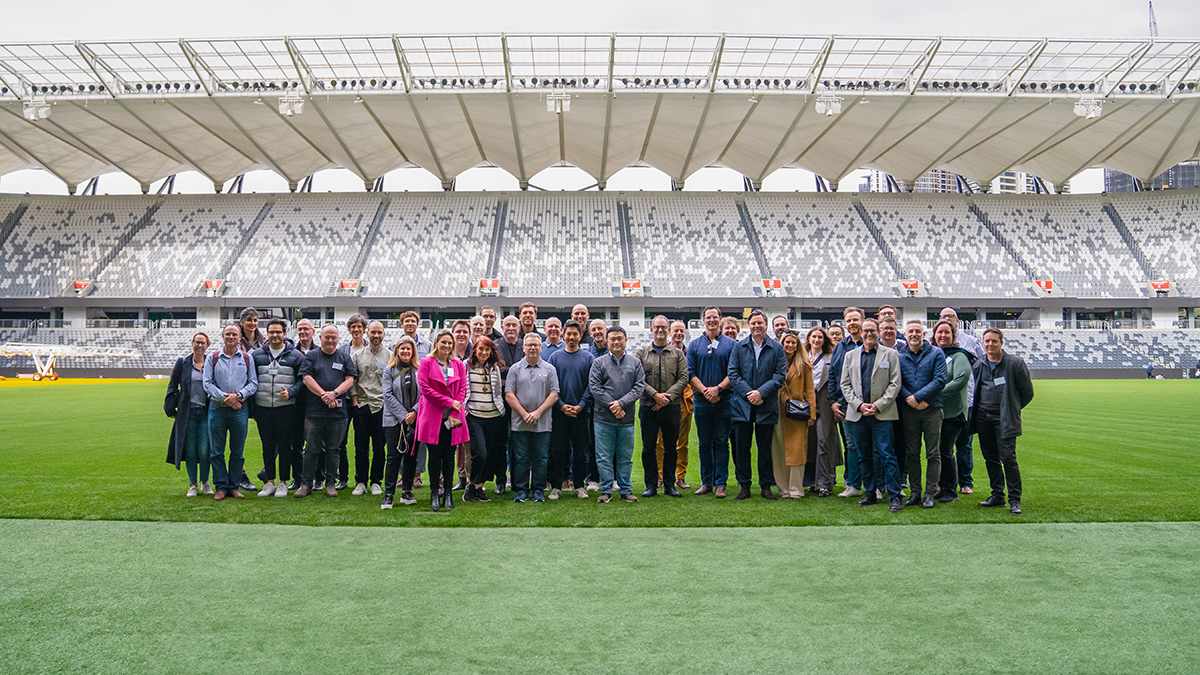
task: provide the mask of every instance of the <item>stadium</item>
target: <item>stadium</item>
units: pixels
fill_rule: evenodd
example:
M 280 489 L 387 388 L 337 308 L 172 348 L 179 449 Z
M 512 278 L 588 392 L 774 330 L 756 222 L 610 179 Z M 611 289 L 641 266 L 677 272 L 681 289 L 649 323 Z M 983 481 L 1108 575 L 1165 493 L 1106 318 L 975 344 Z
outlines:
M 769 665 L 763 655 L 841 649 L 855 662 L 887 662 L 916 649 L 933 665 L 974 671 L 1169 672 L 1196 658 L 1198 511 L 1181 487 L 1195 476 L 1195 378 L 1200 376 L 1200 188 L 1071 195 L 1070 180 L 1089 168 L 1119 170 L 1145 186 L 1179 163 L 1200 159 L 1200 42 L 1193 40 L 500 33 L 0 44 L 0 176 L 38 168 L 64 183 L 70 195 L 0 194 L 0 367 L 6 461 L 0 469 L 0 559 L 19 572 L 0 614 L 16 638 L 0 638 L 0 656 L 22 658 L 29 672 L 85 669 L 175 672 L 209 663 L 191 647 L 229 637 L 181 609 L 198 589 L 214 596 L 199 605 L 218 613 L 265 574 L 281 576 L 262 603 L 281 608 L 328 582 L 320 570 L 337 569 L 353 597 L 285 635 L 257 613 L 231 618 L 238 660 L 274 672 L 270 640 L 301 652 L 328 634 L 361 638 L 352 666 L 500 672 L 524 667 L 607 672 L 683 650 L 678 632 L 694 631 L 696 659 L 720 670 Z M 1003 328 L 1006 350 L 1027 362 L 1037 389 L 1019 446 L 1029 468 L 1026 524 L 961 503 L 894 516 L 836 499 L 733 505 L 699 497 L 606 507 L 582 503 L 461 505 L 452 514 L 380 509 L 378 499 L 186 501 L 175 467 L 160 461 L 172 423 L 158 412 L 165 378 L 200 330 L 219 346 L 221 326 L 251 307 L 264 316 L 336 325 L 344 342 L 352 314 L 384 322 L 389 344 L 401 335 L 400 313 L 415 309 L 425 338 L 491 305 L 502 317 L 526 302 L 565 322 L 576 304 L 628 332 L 631 350 L 649 344 L 654 315 L 685 321 L 688 341 L 701 335 L 704 306 L 741 319 L 757 308 L 801 331 L 842 322 L 843 308 L 889 306 L 932 329 L 943 307 L 955 308 L 967 335 Z M 392 644 L 388 626 L 362 619 L 391 611 L 371 570 L 400 550 L 426 552 L 388 563 L 387 584 L 446 597 L 445 606 L 413 606 L 411 643 Z M 645 611 L 614 637 L 602 618 L 545 611 L 543 601 L 579 595 Z M 515 190 L 459 191 L 455 179 L 478 166 L 498 169 L 517 181 Z M 672 190 L 609 189 L 614 174 L 646 166 L 669 176 Z M 576 167 L 594 181 L 583 191 L 541 190 L 535 176 L 551 167 Z M 688 180 L 709 166 L 742 174 L 741 191 L 689 192 Z M 881 624 L 875 612 L 891 600 L 936 610 L 926 625 Z M 161 560 L 204 569 L 206 546 L 230 551 L 222 580 L 207 572 L 181 581 Z M 442 192 L 389 190 L 388 173 L 414 167 L 435 175 Z M 797 168 L 815 174 L 815 192 L 763 190 L 773 173 Z M 359 192 L 314 192 L 314 173 L 341 168 L 362 180 Z M 756 618 L 712 618 L 702 603 L 756 599 L 766 611 Z M 814 615 L 796 619 L 783 599 L 797 581 L 812 585 Z M 267 170 L 288 184 L 286 193 L 243 192 L 246 173 Z M 135 180 L 142 195 L 100 195 L 99 177 L 116 173 Z M 905 578 L 939 548 L 954 566 L 935 578 Z M 297 569 L 282 573 L 256 556 L 263 542 L 288 540 L 280 558 Z M 193 171 L 212 185 L 212 194 L 174 194 L 175 177 Z M 952 176 L 956 191 L 930 195 L 916 187 L 932 171 Z M 996 186 L 1013 171 L 1032 176 L 1033 194 L 1006 194 Z M 727 579 L 731 551 L 752 550 L 742 579 Z M 850 185 L 864 168 L 884 178 L 885 193 Z M 485 658 L 465 657 L 435 633 L 445 629 Z M 245 450 L 251 477 L 261 448 L 252 430 Z M 131 606 L 115 634 L 88 622 L 117 616 Z M 953 636 L 952 643 L 911 642 L 924 631 Z M 717 596 L 686 587 L 690 579 L 711 579 Z M 1016 616 L 1013 632 L 983 619 Z M 812 631 L 793 643 L 780 637 L 790 630 Z M 554 551 L 529 567 L 528 551 Z M 851 588 L 879 588 L 847 601 Z M 149 635 L 170 625 L 162 645 Z

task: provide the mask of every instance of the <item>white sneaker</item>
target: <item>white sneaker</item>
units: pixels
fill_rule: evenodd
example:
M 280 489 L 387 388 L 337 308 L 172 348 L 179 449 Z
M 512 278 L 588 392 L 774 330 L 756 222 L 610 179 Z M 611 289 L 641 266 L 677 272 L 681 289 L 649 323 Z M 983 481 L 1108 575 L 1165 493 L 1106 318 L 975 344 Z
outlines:
M 206 482 L 201 484 L 201 494 L 206 495 L 213 495 L 214 491 L 212 487 Z
M 365 494 L 367 490 L 367 486 L 362 483 L 357 483 L 352 493 L 353 496 L 361 496 Z
M 372 483 L 370 487 L 371 494 L 377 496 L 383 494 L 383 489 L 379 483 Z
M 274 496 L 277 497 L 288 497 L 288 487 L 286 482 L 281 481 L 277 484 Z
M 843 492 L 838 494 L 837 497 L 841 497 L 845 498 L 861 496 L 863 493 L 861 489 L 855 488 L 851 486 L 847 486 L 847 488 Z
M 561 494 L 561 490 L 558 488 L 552 488 L 548 496 L 548 499 L 553 500 L 558 500 Z
M 275 491 L 275 486 L 273 482 L 268 481 L 263 487 L 262 490 L 257 493 L 257 496 L 262 497 L 266 497 L 274 495 Z
M 598 482 L 593 481 L 588 483 L 586 489 L 590 492 L 595 492 L 600 490 Z
M 186 497 L 194 497 L 199 494 L 197 485 L 191 484 L 186 494 Z
M 588 499 L 588 494 L 587 489 L 581 487 L 576 489 L 575 493 L 578 499 Z

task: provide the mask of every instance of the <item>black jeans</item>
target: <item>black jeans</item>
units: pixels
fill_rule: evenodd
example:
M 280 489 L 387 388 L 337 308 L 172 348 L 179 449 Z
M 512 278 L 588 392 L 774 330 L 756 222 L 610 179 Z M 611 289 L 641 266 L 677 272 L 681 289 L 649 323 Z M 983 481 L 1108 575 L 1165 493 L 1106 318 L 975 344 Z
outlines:
M 550 448 L 549 480 L 553 488 L 561 488 L 563 483 L 570 477 L 574 482 L 576 488 L 584 487 L 588 471 L 588 461 L 592 430 L 591 416 L 588 410 L 581 411 L 576 417 L 570 417 L 555 407 L 552 411 L 552 424 Z
M 415 431 L 412 425 L 400 424 L 383 428 L 387 451 L 386 458 L 384 484 L 385 494 L 394 495 L 398 478 L 402 481 L 402 489 L 406 492 L 411 492 L 413 486 L 417 461 L 417 456 L 415 451 Z
M 771 450 L 775 423 L 763 424 L 753 422 L 758 410 L 751 408 L 751 421 L 747 422 L 732 421 L 732 440 L 734 447 L 734 455 L 735 477 L 740 487 L 749 487 L 752 481 L 751 444 L 756 441 L 758 452 L 758 474 L 760 487 L 774 486 L 774 477 Z
M 433 495 L 438 494 L 440 488 L 450 492 L 453 485 L 455 452 L 455 447 L 451 441 L 451 432 L 444 423 L 440 425 L 439 439 L 437 444 L 426 443 L 428 454 L 428 470 L 430 479 L 429 483 Z
M 475 485 L 481 485 L 492 476 L 487 473 L 493 452 L 503 454 L 501 443 L 507 436 L 507 429 L 503 415 L 490 418 L 479 417 L 467 414 L 467 425 L 470 436 L 470 482 Z
M 482 477 L 484 483 L 490 479 L 494 479 L 497 488 L 505 487 L 507 480 L 509 462 L 507 448 L 509 423 L 511 413 L 507 413 L 500 418 L 499 428 L 494 439 L 489 439 Z M 475 436 L 472 430 L 470 435 Z
M 968 424 L 964 413 L 952 418 L 944 418 L 942 422 L 940 443 L 939 448 L 941 459 L 941 470 L 939 482 L 939 490 L 945 493 L 955 493 L 958 486 L 958 466 L 955 460 L 955 447 L 961 433 Z
M 289 457 L 291 461 L 291 475 L 294 480 L 299 480 L 303 473 L 303 452 L 306 439 L 305 430 L 305 403 L 299 397 L 294 408 L 292 434 L 291 433 L 292 447 Z M 284 475 L 281 468 L 280 475 Z
M 973 480 L 972 476 L 974 464 L 973 460 L 972 437 L 969 428 L 969 418 L 960 431 L 955 447 L 957 462 L 957 475 L 960 487 L 973 487 Z
M 292 449 L 292 435 L 294 426 L 295 404 L 281 407 L 271 408 L 256 406 L 255 411 L 255 420 L 262 446 L 264 470 L 267 481 L 273 481 L 276 476 L 276 463 L 278 460 L 278 477 L 283 482 L 290 480 L 290 473 L 293 466 Z
M 350 409 L 355 436 L 355 483 L 378 483 L 383 480 L 385 451 L 384 446 L 383 411 L 371 412 L 369 405 Z
M 1022 486 L 1020 472 L 1015 453 L 1016 437 L 1001 437 L 999 419 L 981 414 L 976 426 L 980 444 L 980 449 L 986 465 L 992 496 L 1003 497 L 1007 485 L 1009 503 L 1021 500 Z
M 325 472 L 328 477 L 337 473 L 337 446 L 348 425 L 348 419 L 344 417 L 319 417 L 306 419 L 305 426 L 306 445 L 304 449 L 302 483 L 312 486 L 319 461 L 323 457 L 325 461 Z
M 664 487 L 673 487 L 675 483 L 675 469 L 677 461 L 677 450 L 676 445 L 678 440 L 681 408 L 678 404 L 668 405 L 656 411 L 642 403 L 639 414 L 642 439 L 642 458 L 645 487 L 649 489 L 656 489 L 658 484 L 660 468 L 658 464 L 656 451 L 658 438 L 661 432 L 663 444 L 663 463 L 662 478 Z M 770 453 L 768 449 L 768 463 L 770 462 Z M 768 437 L 768 448 L 771 444 Z

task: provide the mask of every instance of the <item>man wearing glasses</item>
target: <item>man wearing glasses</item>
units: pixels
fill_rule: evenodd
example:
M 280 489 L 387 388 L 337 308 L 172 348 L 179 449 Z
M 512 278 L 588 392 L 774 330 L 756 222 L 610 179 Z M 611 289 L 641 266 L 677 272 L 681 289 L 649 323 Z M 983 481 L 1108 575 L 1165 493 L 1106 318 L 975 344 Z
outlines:
M 899 470 L 895 454 L 892 422 L 900 418 L 895 399 L 901 387 L 901 373 L 898 352 L 879 343 L 878 321 L 868 318 L 861 325 L 862 345 L 846 354 L 840 378 L 840 388 L 846 403 L 845 418 L 849 424 L 858 452 L 865 496 L 858 503 L 861 507 L 877 503 L 876 490 L 885 484 L 891 503 L 890 510 L 895 513 L 903 509 Z
M 694 418 L 696 423 L 701 471 L 701 484 L 694 494 L 703 495 L 712 492 L 718 498 L 726 497 L 729 461 L 729 440 L 731 425 L 731 411 L 727 394 L 729 389 L 728 364 L 736 343 L 733 339 L 721 334 L 721 312 L 716 306 L 704 307 L 702 317 L 706 331 L 687 347 L 687 364 L 694 395 Z

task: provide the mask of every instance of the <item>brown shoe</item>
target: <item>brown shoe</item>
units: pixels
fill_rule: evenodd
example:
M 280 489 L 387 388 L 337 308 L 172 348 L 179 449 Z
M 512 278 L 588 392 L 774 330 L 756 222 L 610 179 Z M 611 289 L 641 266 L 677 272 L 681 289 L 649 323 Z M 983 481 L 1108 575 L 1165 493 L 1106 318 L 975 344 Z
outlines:
M 601 493 L 598 497 L 596 502 L 600 503 L 609 503 L 610 499 L 610 495 Z
M 327 482 L 325 490 L 326 497 L 337 497 L 338 493 L 334 485 Z
M 746 486 L 742 486 L 738 494 L 735 498 L 737 500 L 744 500 L 750 498 L 750 488 L 747 484 Z
M 620 495 L 622 499 L 627 502 L 637 502 L 638 498 L 631 493 Z
M 695 491 L 694 495 L 704 495 L 709 493 L 713 491 L 711 487 L 705 484 L 701 484 L 699 488 Z M 688 486 L 682 483 L 678 484 L 678 486 L 683 489 L 688 489 Z
M 718 499 L 723 499 L 727 497 L 726 490 L 726 486 L 717 486 L 714 490 L 715 497 Z
M 311 493 L 311 486 L 307 484 L 303 484 L 295 491 L 294 496 L 296 498 L 303 498 L 307 496 Z
M 761 494 L 762 498 L 769 500 L 774 500 L 779 499 L 772 491 L 770 486 L 764 486 L 761 490 Z
M 222 490 L 218 490 L 214 496 L 214 501 L 220 501 L 226 499 L 226 492 Z
M 679 489 L 691 489 L 690 485 L 688 485 L 682 478 L 676 479 L 676 487 Z
M 234 488 L 229 494 L 229 496 L 235 499 L 245 499 L 244 495 Z
M 416 475 L 414 481 L 414 488 L 420 488 L 424 487 L 424 484 L 421 475 Z

